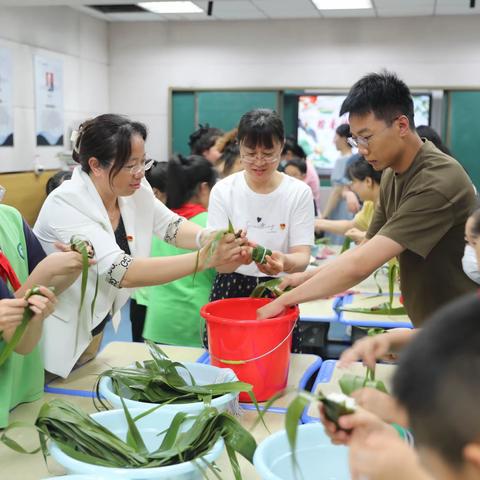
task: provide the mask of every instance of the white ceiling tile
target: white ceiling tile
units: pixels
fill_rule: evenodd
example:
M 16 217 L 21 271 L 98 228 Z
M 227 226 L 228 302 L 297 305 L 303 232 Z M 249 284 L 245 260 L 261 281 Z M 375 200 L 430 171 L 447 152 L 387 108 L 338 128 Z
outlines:
M 374 9 L 357 9 L 355 10 L 319 10 L 323 17 L 328 18 L 338 18 L 343 17 L 347 18 L 354 17 L 375 17 L 376 13 Z
M 295 2 L 272 0 L 251 0 L 254 5 L 260 10 L 264 12 L 269 18 L 312 18 L 321 17 L 320 13 L 309 0 L 298 0 Z
M 377 13 L 379 17 L 391 17 L 414 16 L 432 16 L 434 13 L 433 5 L 432 7 L 421 7 L 399 8 L 377 8 Z
M 371 0 L 375 8 L 380 9 L 388 7 L 388 8 L 409 9 L 419 7 L 424 7 L 429 6 L 433 8 L 437 0 L 375 0 Z
M 123 22 L 151 21 L 160 21 L 167 20 L 162 16 L 154 13 L 146 12 L 133 12 L 129 13 L 110 13 L 103 15 L 108 21 Z
M 480 14 L 480 6 L 478 1 L 475 8 L 469 8 L 470 3 L 469 0 L 458 1 L 454 3 L 450 2 L 446 0 L 438 0 L 435 10 L 435 14 L 440 15 L 471 15 Z

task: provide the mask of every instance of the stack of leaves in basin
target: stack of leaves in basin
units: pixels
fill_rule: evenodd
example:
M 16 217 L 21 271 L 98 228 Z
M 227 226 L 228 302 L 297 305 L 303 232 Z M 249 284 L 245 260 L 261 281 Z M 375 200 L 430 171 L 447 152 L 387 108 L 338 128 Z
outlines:
M 99 386 L 100 380 L 104 377 L 109 377 L 112 382 L 113 393 L 121 397 L 140 402 L 165 405 L 165 404 L 203 402 L 208 405 L 212 399 L 226 394 L 233 393 L 247 392 L 252 400 L 256 404 L 252 389 L 252 385 L 244 382 L 237 381 L 204 385 L 197 384 L 194 377 L 182 363 L 171 361 L 156 343 L 146 340 L 152 359 L 141 363 L 137 362 L 133 367 L 113 368 L 102 373 L 97 380 L 96 387 L 96 395 L 99 402 L 106 408 L 108 407 L 100 395 Z M 181 375 L 182 370 L 186 375 Z
M 220 413 L 213 407 L 207 408 L 197 415 L 193 416 L 181 412 L 176 414 L 167 430 L 158 434 L 165 434 L 160 446 L 155 451 L 148 451 L 136 422 L 156 410 L 158 406 L 133 417 L 123 403 L 123 408 L 128 428 L 125 442 L 73 404 L 59 399 L 55 399 L 41 406 L 35 425 L 39 433 L 40 447 L 33 451 L 27 451 L 16 442 L 7 436 L 8 431 L 16 427 L 26 427 L 24 423 L 13 424 L 4 431 L 0 439 L 7 446 L 20 453 L 36 453 L 41 449 L 45 459 L 49 453 L 47 441 L 51 439 L 64 454 L 78 461 L 99 466 L 115 468 L 150 468 L 174 465 L 189 461 L 195 461 L 198 468 L 204 473 L 208 468 L 217 478 L 221 478 L 213 465 L 201 457 L 211 451 L 218 439 L 223 438 L 235 478 L 241 480 L 241 474 L 236 454 L 238 453 L 251 462 L 257 445 L 251 434 L 241 426 L 235 418 L 226 413 Z

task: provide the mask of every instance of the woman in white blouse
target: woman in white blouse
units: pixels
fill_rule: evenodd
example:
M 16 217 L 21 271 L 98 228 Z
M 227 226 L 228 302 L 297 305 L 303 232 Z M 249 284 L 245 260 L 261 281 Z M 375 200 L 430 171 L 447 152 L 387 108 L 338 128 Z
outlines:
M 144 179 L 144 174 L 153 162 L 145 157 L 146 129 L 144 125 L 119 115 L 108 114 L 99 116 L 82 124 L 74 141 L 73 159 L 81 165 L 76 167 L 71 180 L 66 181 L 46 199 L 33 230 L 48 254 L 54 250 L 54 241 L 68 243 L 73 235 L 81 235 L 90 241 L 94 249 L 97 266 L 90 268 L 84 306 L 79 314 L 81 278 L 60 295 L 56 311 L 45 321 L 43 349 L 46 370 L 54 374 L 66 377 L 94 338 L 93 352 L 95 353 L 101 334 L 110 314 L 115 314 L 127 300 L 132 288 L 165 283 L 200 270 L 237 260 L 245 255 L 244 239 L 237 239 L 231 234 L 224 236 L 213 256 L 208 253 L 208 232 L 172 212 L 156 199 L 149 185 Z M 172 257 L 149 257 L 152 234 L 181 248 L 200 249 L 198 265 L 196 252 Z M 95 293 L 98 265 L 99 284 L 94 311 L 90 309 Z

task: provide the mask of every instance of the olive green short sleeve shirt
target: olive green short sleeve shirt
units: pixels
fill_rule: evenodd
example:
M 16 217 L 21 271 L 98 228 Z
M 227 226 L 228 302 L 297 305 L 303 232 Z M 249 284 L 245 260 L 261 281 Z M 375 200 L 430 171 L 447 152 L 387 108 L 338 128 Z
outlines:
M 400 265 L 401 288 L 406 309 L 415 326 L 420 326 L 428 316 L 440 307 L 465 293 L 475 290 L 476 286 L 463 272 L 461 261 L 464 249 L 464 228 L 466 220 L 475 204 L 475 191 L 471 180 L 457 161 L 440 151 L 430 141 L 425 141 L 409 169 L 401 174 L 396 174 L 389 168 L 382 175 L 380 198 L 371 224 L 367 233 L 367 239 L 377 234 L 385 236 L 404 246 L 405 250 L 399 257 Z

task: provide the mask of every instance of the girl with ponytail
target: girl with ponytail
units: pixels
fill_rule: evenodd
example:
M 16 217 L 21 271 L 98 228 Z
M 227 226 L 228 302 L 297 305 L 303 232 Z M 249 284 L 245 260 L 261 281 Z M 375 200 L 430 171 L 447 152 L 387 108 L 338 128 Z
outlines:
M 204 329 L 199 313 L 200 307 L 207 303 L 215 274 L 213 268 L 198 273 L 181 278 L 169 283 L 148 288 L 147 312 L 143 336 L 158 343 L 187 346 L 202 347 L 200 332 Z M 212 164 L 202 156 L 196 155 L 185 157 L 179 155 L 171 158 L 168 163 L 167 178 L 167 205 L 173 212 L 204 228 L 207 222 L 207 214 L 210 192 L 216 181 L 216 171 Z M 153 238 L 151 256 L 159 257 L 180 255 L 191 252 Z

